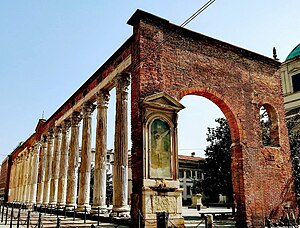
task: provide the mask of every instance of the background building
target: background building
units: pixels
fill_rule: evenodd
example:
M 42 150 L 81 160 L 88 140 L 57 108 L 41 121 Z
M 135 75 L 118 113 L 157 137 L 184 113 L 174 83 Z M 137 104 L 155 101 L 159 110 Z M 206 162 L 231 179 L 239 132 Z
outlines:
M 286 117 L 289 118 L 295 115 L 300 113 L 300 44 L 294 48 L 287 57 L 285 61 L 282 63 L 280 73 L 281 73 L 283 93 L 284 97 L 284 102 L 286 113 Z

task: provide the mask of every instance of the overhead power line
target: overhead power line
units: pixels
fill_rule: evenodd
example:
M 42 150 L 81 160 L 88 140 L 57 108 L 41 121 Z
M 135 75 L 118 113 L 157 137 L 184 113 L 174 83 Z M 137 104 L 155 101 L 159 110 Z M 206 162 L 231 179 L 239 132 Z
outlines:
M 214 2 L 216 1 L 214 0 L 210 0 L 205 4 L 192 15 L 180 25 L 180 27 L 184 27 L 188 24 L 194 19 L 202 12 L 207 8 Z

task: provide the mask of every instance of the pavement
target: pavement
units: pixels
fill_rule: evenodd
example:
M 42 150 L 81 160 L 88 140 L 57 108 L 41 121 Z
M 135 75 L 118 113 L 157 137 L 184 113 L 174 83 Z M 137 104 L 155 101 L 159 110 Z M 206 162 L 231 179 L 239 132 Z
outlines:
M 43 220 L 43 224 L 42 224 L 44 228 L 57 227 L 57 221 L 59 220 L 61 227 L 89 227 L 89 228 L 93 225 L 96 227 L 111 228 L 115 227 L 122 228 L 129 228 L 129 226 L 122 225 L 118 225 L 117 223 L 104 222 L 100 222 L 99 226 L 97 226 L 97 221 L 89 220 L 84 221 L 83 219 L 77 218 L 73 219 L 73 217 L 65 217 L 62 215 L 56 215 L 52 214 L 42 213 Z M 209 207 L 211 208 L 202 209 L 199 211 L 185 207 L 182 208 L 182 214 L 185 219 L 185 223 L 187 228 L 196 227 L 201 228 L 205 228 L 204 222 L 204 218 L 200 215 L 204 213 L 210 214 L 213 213 L 224 213 L 231 212 L 231 209 L 223 208 Z M 3 214 L 3 220 L 2 217 L 2 213 L 0 213 L 0 227 L 17 227 L 18 213 L 18 209 L 14 209 L 13 214 L 13 219 L 11 219 L 11 208 L 9 208 L 7 215 L 7 221 L 5 226 L 6 212 L 6 208 Z M 20 211 L 19 228 L 27 227 L 27 219 L 28 211 L 23 209 Z M 39 212 L 33 211 L 30 214 L 30 225 L 29 227 L 33 228 L 38 227 Z M 225 228 L 234 227 L 234 221 L 222 220 L 215 221 L 216 227 L 221 228 Z

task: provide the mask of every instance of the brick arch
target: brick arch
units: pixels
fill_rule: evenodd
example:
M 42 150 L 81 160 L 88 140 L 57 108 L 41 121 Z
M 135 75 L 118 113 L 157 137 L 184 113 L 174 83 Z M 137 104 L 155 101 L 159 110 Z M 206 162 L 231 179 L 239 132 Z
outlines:
M 232 143 L 237 144 L 239 144 L 240 140 L 240 127 L 233 112 L 231 110 L 227 101 L 221 95 L 216 92 L 206 88 L 198 87 L 192 87 L 194 88 L 189 88 L 180 92 L 177 100 L 181 100 L 184 96 L 189 95 L 196 95 L 204 97 L 208 99 L 218 106 L 225 116 L 228 122 L 230 128 Z

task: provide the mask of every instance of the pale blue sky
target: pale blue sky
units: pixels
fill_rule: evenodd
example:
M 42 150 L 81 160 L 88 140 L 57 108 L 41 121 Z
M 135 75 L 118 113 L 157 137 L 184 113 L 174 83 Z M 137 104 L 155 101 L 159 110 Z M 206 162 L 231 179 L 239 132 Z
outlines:
M 0 117 L 0 161 L 14 149 L 20 141 L 26 140 L 34 131 L 38 120 L 44 111 L 46 119 L 52 115 L 114 52 L 132 33 L 132 27 L 125 24 L 135 10 L 139 8 L 167 19 L 171 22 L 179 25 L 207 1 L 189 0 L 144 0 L 135 1 L 67 0 L 54 1 L 24 0 L 15 1 L 7 0 L 0 0 L 0 95 L 2 99 Z M 217 0 L 209 8 L 189 24 L 187 28 L 267 56 L 272 57 L 272 47 L 276 46 L 280 60 L 284 60 L 288 54 L 300 41 L 299 18 L 300 0 L 253 0 L 249 1 L 233 0 Z M 205 135 L 207 127 L 213 125 L 214 119 L 221 115 L 216 106 L 207 105 L 204 98 L 190 99 L 184 98 L 183 103 L 187 108 L 181 115 L 179 122 L 180 149 L 205 148 Z M 113 129 L 114 112 L 110 105 L 108 146 L 113 147 Z M 180 153 L 191 153 L 188 149 Z M 186 118 L 190 120 L 185 123 Z M 202 155 L 198 150 L 197 154 Z

